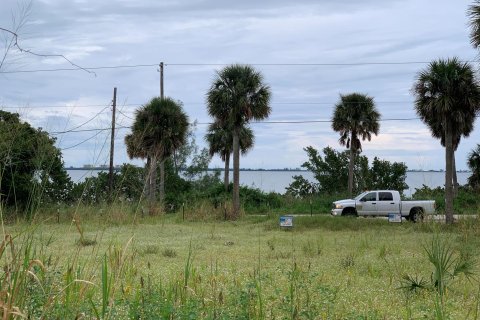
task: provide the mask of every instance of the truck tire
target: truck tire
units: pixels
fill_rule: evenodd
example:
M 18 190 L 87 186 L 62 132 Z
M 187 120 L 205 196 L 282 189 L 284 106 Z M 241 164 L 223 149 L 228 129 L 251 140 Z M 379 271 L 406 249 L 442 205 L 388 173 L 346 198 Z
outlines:
M 355 217 L 357 216 L 357 212 L 356 211 L 354 208 L 345 208 L 342 212 L 342 216 L 348 216 Z
M 424 213 L 422 209 L 420 208 L 413 208 L 410 213 L 409 218 L 409 220 L 415 223 L 420 222 L 422 222 L 424 218 Z

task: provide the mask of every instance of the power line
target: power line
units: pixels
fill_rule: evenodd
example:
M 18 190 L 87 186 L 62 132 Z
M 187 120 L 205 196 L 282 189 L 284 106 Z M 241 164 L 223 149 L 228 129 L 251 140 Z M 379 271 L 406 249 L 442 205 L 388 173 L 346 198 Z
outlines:
M 82 108 L 99 107 L 103 107 L 104 105 L 93 104 L 91 105 L 31 105 L 24 107 L 14 107 L 10 106 L 4 107 L 3 105 L 0 109 L 37 109 L 60 108 Z M 277 102 L 271 102 L 270 105 L 330 105 L 334 106 L 338 102 L 325 102 L 317 101 L 319 102 L 312 101 L 308 102 L 296 101 L 281 101 Z M 376 101 L 375 104 L 409 104 L 413 103 L 413 101 Z M 201 105 L 206 104 L 206 102 L 183 102 L 184 105 Z M 139 107 L 143 105 L 142 103 L 132 103 L 128 104 L 124 104 L 123 107 L 129 107 L 134 106 Z M 349 104 L 354 102 L 346 102 L 343 104 Z M 357 103 L 363 103 L 359 102 Z
M 249 122 L 252 124 L 297 124 L 320 123 L 331 123 L 332 120 L 280 120 L 276 121 L 257 121 Z M 111 128 L 93 128 L 91 129 L 73 130 L 52 132 L 49 134 L 57 135 L 71 133 L 101 131 L 111 130 Z M 379 120 L 380 122 L 387 121 L 407 121 L 420 120 L 420 118 L 391 118 L 387 119 L 383 119 Z M 201 125 L 208 125 L 213 122 L 196 122 L 196 124 Z M 131 129 L 131 127 L 127 126 L 118 126 L 117 129 Z
M 374 61 L 370 62 L 365 62 L 330 63 L 247 63 L 252 66 L 279 67 L 283 66 L 286 67 L 308 67 L 317 66 L 321 67 L 328 66 L 356 66 L 379 65 L 381 66 L 386 65 L 409 65 L 428 64 L 432 61 L 395 61 L 389 62 L 385 61 L 377 62 Z M 76 68 L 66 68 L 44 69 L 22 70 L 0 71 L 0 74 L 30 73 L 43 72 L 50 72 L 88 70 L 120 69 L 131 68 L 158 67 L 159 63 L 154 63 L 150 64 L 119 65 L 107 66 L 86 67 Z M 191 66 L 224 66 L 232 64 L 230 63 L 165 63 L 164 66 L 176 66 L 180 67 Z M 468 63 L 477 62 L 473 60 L 460 61 L 463 62 Z
M 47 72 L 69 71 L 77 71 L 80 69 L 74 68 L 56 68 L 54 69 L 41 69 L 27 70 L 5 71 L 0 71 L 0 74 L 5 74 L 26 73 Z M 127 65 L 107 66 L 89 67 L 83 68 L 81 69 L 90 70 L 114 69 L 129 68 L 134 68 L 149 67 L 158 66 L 158 62 L 157 64 L 147 64 Z
M 109 106 L 105 107 L 99 112 L 91 118 L 81 124 L 77 126 L 72 128 L 65 131 L 63 132 L 67 133 L 70 132 L 76 132 L 73 130 L 75 130 L 84 126 L 95 119 L 96 118 L 107 109 L 110 107 L 107 107 Z
M 92 139 L 98 136 L 103 130 L 96 133 L 96 134 L 76 144 L 65 148 L 60 148 L 61 151 L 72 149 L 82 144 L 87 142 Z
M 120 110 L 117 110 L 120 114 L 127 118 L 131 120 L 135 120 L 135 119 L 127 115 Z
M 2 106 L 1 105 L 0 109 L 40 109 L 59 108 L 84 108 L 99 107 L 103 107 L 106 105 L 102 104 L 93 104 L 91 105 L 29 105 L 22 107 Z M 127 104 L 123 106 L 140 106 L 143 104 Z

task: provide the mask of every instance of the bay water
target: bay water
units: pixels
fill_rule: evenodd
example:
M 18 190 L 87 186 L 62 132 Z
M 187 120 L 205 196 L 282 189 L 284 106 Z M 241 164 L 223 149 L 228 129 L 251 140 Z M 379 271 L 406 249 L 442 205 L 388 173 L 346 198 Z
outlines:
M 279 171 L 257 170 L 240 171 L 240 183 L 243 185 L 256 188 L 266 192 L 270 192 L 285 193 L 285 189 L 293 180 L 293 176 L 300 175 L 310 181 L 315 182 L 313 173 L 308 171 Z M 406 184 L 410 187 L 403 193 L 408 197 L 414 193 L 416 188 L 420 188 L 424 185 L 430 188 L 443 187 L 445 179 L 445 173 L 436 171 L 407 171 Z M 77 183 L 82 181 L 88 177 L 95 176 L 103 170 L 77 170 L 67 169 L 67 173 L 69 174 L 73 181 Z M 468 177 L 472 174 L 469 172 L 458 172 L 457 174 L 459 185 L 466 185 Z M 233 181 L 232 171 L 230 171 L 230 181 Z

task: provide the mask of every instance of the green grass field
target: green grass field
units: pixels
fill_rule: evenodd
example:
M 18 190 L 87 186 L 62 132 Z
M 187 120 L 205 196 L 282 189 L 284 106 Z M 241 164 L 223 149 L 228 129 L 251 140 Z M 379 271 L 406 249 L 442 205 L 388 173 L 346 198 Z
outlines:
M 480 308 L 479 266 L 470 259 L 478 255 L 480 226 L 475 220 L 465 220 L 452 227 L 433 223 L 414 224 L 410 223 L 393 224 L 381 219 L 353 219 L 327 216 L 295 217 L 293 230 L 280 230 L 277 216 L 246 217 L 237 222 L 209 221 L 185 222 L 176 214 L 114 224 L 108 219 L 55 223 L 54 219 L 37 219 L 34 224 L 18 223 L 4 226 L 5 237 L 0 251 L 2 262 L 1 292 L 4 315 L 52 319 L 92 319 L 406 319 L 477 319 Z M 429 261 L 427 253 L 434 239 L 439 239 L 445 263 L 444 268 Z M 400 288 L 409 285 L 411 290 Z

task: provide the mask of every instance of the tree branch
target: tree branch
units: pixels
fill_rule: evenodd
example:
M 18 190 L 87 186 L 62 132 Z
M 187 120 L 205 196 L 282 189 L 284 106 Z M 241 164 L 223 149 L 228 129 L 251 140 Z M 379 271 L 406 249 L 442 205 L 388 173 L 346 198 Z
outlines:
M 88 73 L 94 74 L 96 76 L 95 72 L 84 68 L 73 62 L 63 55 L 59 54 L 43 54 L 37 53 L 27 49 L 22 48 L 19 44 L 18 41 L 18 36 L 16 32 L 0 27 L 0 31 L 2 31 L 11 34 L 13 37 L 13 47 L 16 47 L 19 51 L 23 53 L 27 53 L 38 57 L 58 57 L 62 58 L 73 66 Z M 0 63 L 0 69 L 5 59 L 6 55 L 5 55 Z M 11 46 L 10 44 L 9 47 Z

